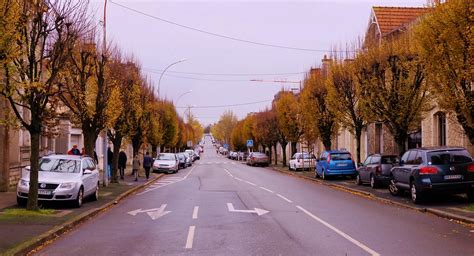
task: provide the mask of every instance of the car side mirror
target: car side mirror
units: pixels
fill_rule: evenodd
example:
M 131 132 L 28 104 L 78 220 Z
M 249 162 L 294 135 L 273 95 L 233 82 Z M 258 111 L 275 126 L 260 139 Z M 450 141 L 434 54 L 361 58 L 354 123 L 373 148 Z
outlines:
M 89 169 L 84 169 L 83 171 L 83 175 L 88 175 L 92 174 L 92 171 Z

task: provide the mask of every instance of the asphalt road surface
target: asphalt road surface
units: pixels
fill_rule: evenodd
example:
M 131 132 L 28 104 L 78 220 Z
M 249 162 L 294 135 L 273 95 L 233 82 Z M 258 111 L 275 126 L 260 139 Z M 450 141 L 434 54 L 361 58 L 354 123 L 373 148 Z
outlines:
M 285 175 L 268 169 L 248 166 L 217 155 L 214 148 L 206 141 L 204 155 L 191 167 L 180 171 L 176 174 L 166 176 L 152 185 L 123 201 L 115 207 L 65 235 L 40 251 L 36 255 L 474 255 L 474 229 L 434 216 L 385 204 L 305 180 Z

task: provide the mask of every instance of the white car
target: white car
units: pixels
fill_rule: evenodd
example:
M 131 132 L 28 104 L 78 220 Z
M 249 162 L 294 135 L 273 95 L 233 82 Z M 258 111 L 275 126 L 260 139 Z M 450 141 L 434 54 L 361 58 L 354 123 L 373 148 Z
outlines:
M 316 158 L 313 154 L 309 154 L 309 153 L 304 152 L 302 153 L 295 153 L 289 162 L 289 169 L 291 170 L 295 170 L 295 171 L 307 169 L 310 170 L 314 170 L 316 163 Z
M 165 172 L 169 174 L 171 173 L 175 173 L 179 171 L 179 160 L 176 154 L 172 153 L 160 153 L 154 161 L 153 166 L 153 168 L 152 166 L 154 172 Z
M 38 200 L 49 201 L 66 201 L 73 202 L 75 207 L 81 207 L 84 197 L 91 196 L 93 200 L 97 200 L 99 196 L 99 173 L 95 164 L 92 158 L 86 156 L 66 155 L 50 155 L 40 159 L 39 168 L 38 187 Z M 17 203 L 20 205 L 25 205 L 27 201 L 29 190 L 30 172 L 30 168 L 26 167 L 22 172 L 22 176 L 17 185 Z

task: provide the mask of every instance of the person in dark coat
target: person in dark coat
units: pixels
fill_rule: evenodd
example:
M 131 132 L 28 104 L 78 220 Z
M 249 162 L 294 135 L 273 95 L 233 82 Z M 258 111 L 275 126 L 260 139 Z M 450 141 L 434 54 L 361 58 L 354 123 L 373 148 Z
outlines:
M 127 156 L 126 154 L 122 149 L 119 153 L 118 166 L 120 174 L 120 179 L 124 180 L 124 172 L 126 167 L 127 161 Z
M 113 156 L 113 152 L 112 152 L 110 147 L 108 147 L 107 156 L 108 175 L 108 176 L 110 179 L 112 175 L 111 174 L 112 170 Z
M 153 159 L 149 156 L 149 152 L 146 152 L 146 153 L 143 160 L 143 166 L 145 170 L 146 179 L 148 180 L 149 179 L 150 171 L 153 161 Z

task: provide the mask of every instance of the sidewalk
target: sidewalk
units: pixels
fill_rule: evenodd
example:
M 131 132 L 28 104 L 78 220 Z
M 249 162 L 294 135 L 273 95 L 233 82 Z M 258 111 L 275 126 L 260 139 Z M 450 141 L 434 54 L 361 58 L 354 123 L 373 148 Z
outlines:
M 380 201 L 402 207 L 433 214 L 437 216 L 470 224 L 474 224 L 474 203 L 469 203 L 463 195 L 448 195 L 438 196 L 420 205 L 416 205 L 412 203 L 408 195 L 396 197 L 391 195 L 387 188 L 381 188 L 373 189 L 368 185 L 357 186 L 354 180 L 338 178 L 334 178 L 333 180 L 323 180 L 314 178 L 314 171 L 301 171 L 297 172 L 293 171 L 289 171 L 287 167 L 284 168 L 280 166 L 270 166 L 269 169 L 309 180 L 338 189 L 363 196 L 369 197 Z
M 99 201 L 92 201 L 89 199 L 84 199 L 84 203 L 81 208 L 74 208 L 70 206 L 56 203 L 45 203 L 42 209 L 48 209 L 49 214 L 41 215 L 31 215 L 22 211 L 16 204 L 16 196 L 15 192 L 0 192 L 0 230 L 2 230 L 2 239 L 0 239 L 0 255 L 22 255 L 45 242 L 70 229 L 76 225 L 98 214 L 103 210 L 112 207 L 122 199 L 150 183 L 154 182 L 163 175 L 151 173 L 148 183 L 144 177 L 139 177 L 139 181 L 135 182 L 133 177 L 128 173 L 123 181 L 119 179 L 119 183 L 111 183 L 106 187 L 101 187 Z M 6 237 L 5 231 L 8 231 L 8 240 Z M 18 210 L 22 214 L 16 214 Z

